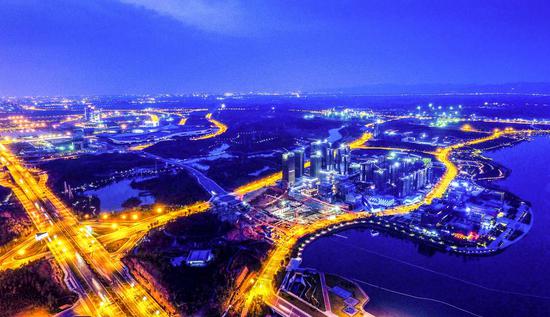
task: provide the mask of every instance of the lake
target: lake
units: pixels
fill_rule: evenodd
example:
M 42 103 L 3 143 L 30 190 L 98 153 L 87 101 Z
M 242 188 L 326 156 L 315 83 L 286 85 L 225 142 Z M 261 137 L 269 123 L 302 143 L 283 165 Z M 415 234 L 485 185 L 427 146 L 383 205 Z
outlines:
M 153 196 L 147 194 L 143 191 L 132 188 L 130 183 L 134 180 L 139 181 L 144 180 L 144 178 L 138 178 L 134 179 L 125 179 L 111 183 L 103 187 L 97 189 L 85 191 L 84 194 L 92 196 L 93 195 L 97 196 L 100 200 L 100 204 L 101 212 L 106 212 L 119 211 L 123 210 L 122 204 L 128 199 L 132 197 L 139 197 L 143 204 L 152 204 L 156 201 Z

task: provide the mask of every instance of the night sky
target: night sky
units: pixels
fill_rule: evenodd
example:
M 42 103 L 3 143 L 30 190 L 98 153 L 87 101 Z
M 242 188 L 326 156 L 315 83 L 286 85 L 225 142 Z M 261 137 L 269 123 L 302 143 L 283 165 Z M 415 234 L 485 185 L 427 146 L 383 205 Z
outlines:
M 123 94 L 245 91 L 309 91 L 376 84 L 420 84 L 429 83 L 478 84 L 520 82 L 550 82 L 550 2 L 522 0 L 470 1 L 423 0 L 400 1 L 277 1 L 233 0 L 228 1 L 188 0 L 2 0 L 0 4 L 0 95 Z

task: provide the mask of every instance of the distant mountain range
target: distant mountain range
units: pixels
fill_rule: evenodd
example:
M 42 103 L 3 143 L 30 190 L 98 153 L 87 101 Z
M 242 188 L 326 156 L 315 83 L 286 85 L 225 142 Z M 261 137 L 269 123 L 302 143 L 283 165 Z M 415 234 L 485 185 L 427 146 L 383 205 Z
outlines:
M 377 84 L 335 89 L 330 89 L 314 91 L 316 93 L 333 93 L 366 95 L 389 94 L 393 95 L 400 94 L 474 94 L 478 93 L 483 94 L 550 94 L 550 83 L 507 83 L 505 84 L 417 84 L 413 85 L 391 84 Z

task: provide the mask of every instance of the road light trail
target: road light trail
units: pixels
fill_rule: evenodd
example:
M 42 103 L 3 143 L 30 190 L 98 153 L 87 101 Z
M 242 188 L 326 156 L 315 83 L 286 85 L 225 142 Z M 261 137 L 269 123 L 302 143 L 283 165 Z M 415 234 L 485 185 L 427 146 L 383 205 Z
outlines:
M 156 301 L 150 299 L 147 292 L 136 282 L 124 266 L 121 261 L 113 259 L 97 239 L 83 229 L 74 215 L 46 186 L 41 186 L 22 166 L 13 155 L 2 146 L 2 161 L 7 167 L 11 175 L 18 187 L 14 187 L 14 192 L 29 214 L 39 232 L 47 232 L 58 239 L 48 238 L 48 246 L 54 257 L 66 273 L 74 273 L 68 278 L 74 281 L 72 288 L 79 293 L 86 306 L 86 310 L 94 316 L 113 316 L 117 315 L 148 316 L 154 315 L 169 316 Z M 78 279 L 85 283 L 77 283 Z
M 351 150 L 356 149 L 362 148 L 365 143 L 373 137 L 373 134 L 369 132 L 365 132 L 357 139 L 353 141 L 348 144 Z
M 37 204 L 33 204 L 32 201 L 36 197 L 27 188 L 21 189 L 18 187 L 13 187 L 12 189 L 17 198 L 23 205 L 37 229 L 41 232 L 48 232 L 51 236 L 45 240 L 50 252 L 65 274 L 65 281 L 71 289 L 79 294 L 84 309 L 86 313 L 92 316 L 114 316 L 114 312 L 119 312 L 118 307 L 104 304 L 111 300 L 106 297 L 105 289 L 98 285 L 95 285 L 93 275 L 91 271 L 83 262 L 79 254 L 65 237 L 59 237 L 60 231 L 50 217 L 41 210 Z M 16 178 L 20 175 L 15 171 L 13 171 L 14 178 L 22 180 L 19 183 L 24 185 L 22 178 Z
M 226 125 L 219 121 L 212 118 L 212 113 L 208 113 L 205 117 L 209 122 L 215 126 L 217 130 L 211 133 L 206 134 L 198 137 L 191 138 L 191 140 L 202 140 L 216 137 L 226 132 L 228 128 L 227 125 Z
M 152 300 L 147 291 L 140 285 L 135 280 L 128 272 L 128 270 L 120 260 L 113 259 L 101 243 L 91 234 L 81 227 L 77 231 L 78 221 L 72 213 L 48 188 L 44 188 L 44 193 L 48 199 L 69 223 L 65 228 L 71 237 L 81 237 L 75 241 L 82 251 L 84 257 L 90 262 L 92 267 L 102 276 L 110 281 L 112 290 L 113 297 L 118 297 L 125 310 L 132 316 L 149 316 L 153 314 L 168 316 L 168 315 L 159 304 Z
M 29 263 L 46 257 L 48 253 L 43 246 L 39 245 L 40 243 L 35 236 L 36 231 L 14 245 L 8 250 L 1 255 L 0 256 L 0 271 L 4 271 L 10 269 L 16 269 Z M 7 185 L 2 183 L 2 187 Z
M 173 211 L 161 212 L 152 216 L 143 218 L 133 223 L 120 225 L 115 221 L 104 222 L 100 223 L 90 224 L 92 227 L 100 225 L 100 224 L 112 229 L 114 231 L 102 235 L 98 238 L 104 246 L 124 239 L 128 240 L 115 251 L 114 254 L 120 257 L 131 249 L 151 230 L 155 228 L 160 227 L 173 220 L 182 217 L 186 217 L 195 214 L 207 211 L 210 207 L 210 203 L 206 202 L 198 202 L 196 203 Z

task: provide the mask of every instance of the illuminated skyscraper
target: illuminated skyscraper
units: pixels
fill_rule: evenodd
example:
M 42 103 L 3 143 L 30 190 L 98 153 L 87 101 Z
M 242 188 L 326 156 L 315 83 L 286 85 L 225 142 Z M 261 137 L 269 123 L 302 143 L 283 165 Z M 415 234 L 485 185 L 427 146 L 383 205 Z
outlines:
M 427 179 L 427 173 L 428 168 L 426 167 L 416 171 L 415 176 L 415 180 L 416 184 L 415 189 L 420 189 L 424 188 L 427 184 L 428 180 Z
M 415 175 L 411 174 L 400 178 L 398 184 L 398 196 L 401 197 L 405 197 L 409 195 L 413 192 L 414 188 L 414 176 Z
M 381 169 L 376 169 L 373 174 L 374 174 L 374 182 L 376 189 L 381 191 L 386 189 L 388 179 L 387 176 L 388 174 L 386 170 L 379 168 Z
M 424 163 L 426 167 L 426 180 L 428 184 L 430 184 L 434 182 L 433 169 L 433 165 L 431 159 L 427 158 L 428 159 L 424 159 Z
M 302 177 L 304 173 L 304 149 L 300 148 L 293 151 L 294 155 L 295 163 L 295 177 L 298 179 Z
M 363 182 L 367 182 L 368 176 L 368 169 L 369 167 L 367 162 L 363 162 L 361 163 L 360 164 L 360 181 Z
M 343 154 L 342 156 L 341 169 L 340 173 L 343 175 L 348 175 L 351 162 L 351 155 L 349 154 Z
M 321 141 L 319 140 L 317 140 L 311 143 L 311 154 L 309 155 L 313 155 L 318 152 L 321 151 Z
M 331 144 L 326 140 L 322 140 L 324 141 L 317 140 L 311 144 L 311 155 L 313 155 L 313 153 L 319 153 L 321 157 L 321 159 L 322 169 L 326 170 L 330 170 L 333 163 L 333 157 L 332 153 Z
M 332 163 L 331 154 L 332 154 L 331 147 L 331 143 L 330 143 L 326 140 L 324 140 L 321 144 L 322 163 L 322 167 L 324 170 L 328 170 L 331 168 L 329 167 Z
M 84 109 L 84 118 L 86 122 L 90 122 L 99 123 L 101 120 L 101 112 L 100 110 L 95 108 L 95 106 L 91 105 L 86 105 Z
M 290 152 L 287 152 L 282 154 L 282 167 L 283 165 L 282 174 L 282 179 L 285 184 L 285 185 L 292 186 L 295 182 L 296 175 L 295 174 L 295 164 L 294 153 Z
M 373 131 L 373 136 L 374 138 L 378 138 L 380 135 L 380 128 L 379 124 L 376 123 L 374 126 Z
M 330 157 L 331 159 L 331 164 L 329 170 L 337 170 L 338 168 L 338 160 L 339 158 L 338 153 L 338 149 L 334 148 L 335 149 L 331 149 Z
M 361 167 L 360 174 L 360 181 L 363 182 L 372 182 L 374 177 L 374 172 L 376 168 L 376 164 L 378 163 L 378 159 L 372 158 L 364 162 L 360 163 Z
M 339 172 L 338 173 L 342 175 L 346 175 L 348 173 L 350 161 L 351 159 L 351 151 L 349 146 L 345 144 L 342 144 L 337 150 L 335 158 L 335 170 Z
M 340 173 L 342 158 L 342 153 L 340 149 L 338 148 L 339 149 L 334 149 L 334 156 L 333 169 L 339 173 Z
M 95 108 L 93 105 L 86 105 L 84 109 L 84 118 L 86 122 L 91 122 L 94 114 Z
M 402 166 L 400 162 L 396 161 L 392 162 L 394 163 L 390 163 L 389 168 L 389 175 L 390 179 L 393 184 L 396 184 L 402 174 L 401 172 L 402 170 Z
M 310 170 L 310 176 L 313 177 L 319 177 L 322 167 L 322 157 L 321 153 L 317 152 L 313 154 L 312 154 L 310 158 L 311 163 Z

